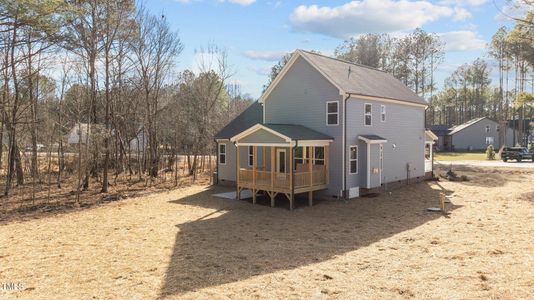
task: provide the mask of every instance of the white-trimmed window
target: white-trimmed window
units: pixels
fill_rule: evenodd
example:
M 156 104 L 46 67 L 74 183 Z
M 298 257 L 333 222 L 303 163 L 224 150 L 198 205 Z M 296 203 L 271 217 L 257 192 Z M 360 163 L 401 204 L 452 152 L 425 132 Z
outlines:
M 226 144 L 221 144 L 223 143 L 219 144 L 219 154 L 218 152 L 219 158 L 219 164 L 224 165 L 226 165 Z
M 489 145 L 493 144 L 494 142 L 494 137 L 486 137 L 486 144 Z
M 365 126 L 372 126 L 372 104 L 366 103 L 364 106 L 364 122 Z
M 500 130 L 500 129 L 499 125 L 494 126 L 496 127 L 496 132 L 499 132 Z
M 339 102 L 337 101 L 327 101 L 326 104 L 326 124 L 330 126 L 334 126 L 339 124 Z
M 252 146 L 248 146 L 248 164 L 249 166 L 253 166 L 254 160 L 254 147 Z
M 385 122 L 386 120 L 386 105 L 381 105 L 381 122 Z
M 358 172 L 358 146 L 350 146 L 349 166 L 350 170 L 350 174 L 357 174 Z
M 485 129 L 486 133 L 490 133 L 491 129 L 489 125 L 487 125 Z

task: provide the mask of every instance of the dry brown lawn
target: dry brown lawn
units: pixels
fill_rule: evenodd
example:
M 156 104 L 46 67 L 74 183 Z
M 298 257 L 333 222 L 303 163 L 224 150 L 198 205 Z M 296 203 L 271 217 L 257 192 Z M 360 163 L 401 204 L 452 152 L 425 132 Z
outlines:
M 261 205 L 252 206 L 249 202 L 214 199 L 211 194 L 229 189 L 196 186 L 53 215 L 49 214 L 26 220 L 13 221 L 0 225 L 0 283 L 15 282 L 23 284 L 19 291 L 0 291 L 0 299 L 24 298 L 29 299 L 151 299 L 155 298 L 218 299 L 239 298 L 338 299 L 383 299 L 406 298 L 443 299 L 526 299 L 534 296 L 534 172 L 506 170 L 472 170 L 464 168 L 458 172 L 471 177 L 469 182 L 419 183 L 372 198 L 361 198 L 347 202 L 331 200 L 320 201 L 312 208 L 306 207 L 303 198 L 299 208 L 291 212 L 284 208 L 285 202 L 281 198 L 274 209 Z M 440 191 L 451 195 L 448 215 L 425 212 L 428 206 L 437 206 Z

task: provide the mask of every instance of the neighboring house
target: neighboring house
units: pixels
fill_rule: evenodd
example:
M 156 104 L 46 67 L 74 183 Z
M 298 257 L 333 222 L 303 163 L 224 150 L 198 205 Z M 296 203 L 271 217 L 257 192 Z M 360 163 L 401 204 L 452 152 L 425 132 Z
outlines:
M 415 182 L 425 177 L 425 145 L 434 139 L 425 132 L 424 120 L 427 103 L 390 74 L 379 70 L 338 60 L 318 54 L 297 50 L 262 96 L 261 103 L 255 103 L 218 133 L 215 137 L 218 145 L 218 182 L 235 182 L 238 192 L 244 189 L 252 189 L 255 196 L 257 191 L 264 191 L 270 196 L 272 205 L 277 194 L 287 195 L 292 209 L 294 194 L 307 193 L 311 204 L 314 191 L 318 191 L 327 196 L 351 198 L 374 191 L 387 183 Z
M 498 149 L 505 145 L 510 146 L 514 146 L 514 133 L 511 128 L 507 127 L 503 137 L 505 137 L 503 146 L 499 142 L 499 138 L 501 127 L 496 121 L 486 117 L 473 119 L 463 124 L 456 126 L 450 128 L 448 135 L 450 148 L 444 147 L 445 151 L 472 150 L 485 150 L 489 145 L 493 145 L 495 149 Z
M 439 151 L 445 151 L 445 149 L 450 149 L 450 136 L 448 135 L 450 131 L 448 125 L 432 125 L 431 124 L 430 129 L 434 135 L 435 134 L 438 138 L 437 143 L 436 141 L 435 148 Z
M 100 124 L 91 124 L 91 126 L 86 123 L 82 123 L 78 124 L 75 124 L 69 131 L 67 135 L 67 143 L 70 145 L 76 145 L 81 141 L 82 144 L 85 144 L 88 140 L 87 135 L 89 132 L 89 136 L 105 132 L 105 127 Z
M 135 137 L 129 141 L 129 150 L 133 152 L 141 152 L 145 150 L 147 148 L 148 144 L 148 136 L 145 130 L 141 127 L 138 131 L 136 137 Z

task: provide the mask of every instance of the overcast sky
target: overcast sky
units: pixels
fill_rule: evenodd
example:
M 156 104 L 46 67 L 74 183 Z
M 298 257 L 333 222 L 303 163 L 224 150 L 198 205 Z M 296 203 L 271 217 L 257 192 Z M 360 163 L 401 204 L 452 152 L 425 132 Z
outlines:
M 279 60 L 282 55 L 295 49 L 318 50 L 328 55 L 346 38 L 364 33 L 390 33 L 394 35 L 402 35 L 418 27 L 439 34 L 446 43 L 446 61 L 438 68 L 437 80 L 441 83 L 449 73 L 464 63 L 473 61 L 477 57 L 487 58 L 486 45 L 498 28 L 504 25 L 510 25 L 500 13 L 496 5 L 500 8 L 504 6 L 505 0 L 486 0 L 398 1 L 394 0 L 328 1 L 278 1 L 244 0 L 146 0 L 145 5 L 155 14 L 165 14 L 174 29 L 178 30 L 185 47 L 178 64 L 179 71 L 195 66 L 195 48 L 212 43 L 228 49 L 230 62 L 234 66 L 236 73 L 232 80 L 240 84 L 243 92 L 259 98 L 271 66 Z

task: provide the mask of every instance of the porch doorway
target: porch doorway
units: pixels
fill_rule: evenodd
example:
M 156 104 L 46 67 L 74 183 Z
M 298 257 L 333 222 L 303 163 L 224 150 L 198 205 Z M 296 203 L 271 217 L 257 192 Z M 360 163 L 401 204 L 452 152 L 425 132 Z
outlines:
M 285 173 L 287 172 L 286 157 L 286 149 L 281 148 L 277 148 L 279 149 L 276 149 L 276 160 L 277 158 L 276 167 L 276 172 L 279 173 Z

